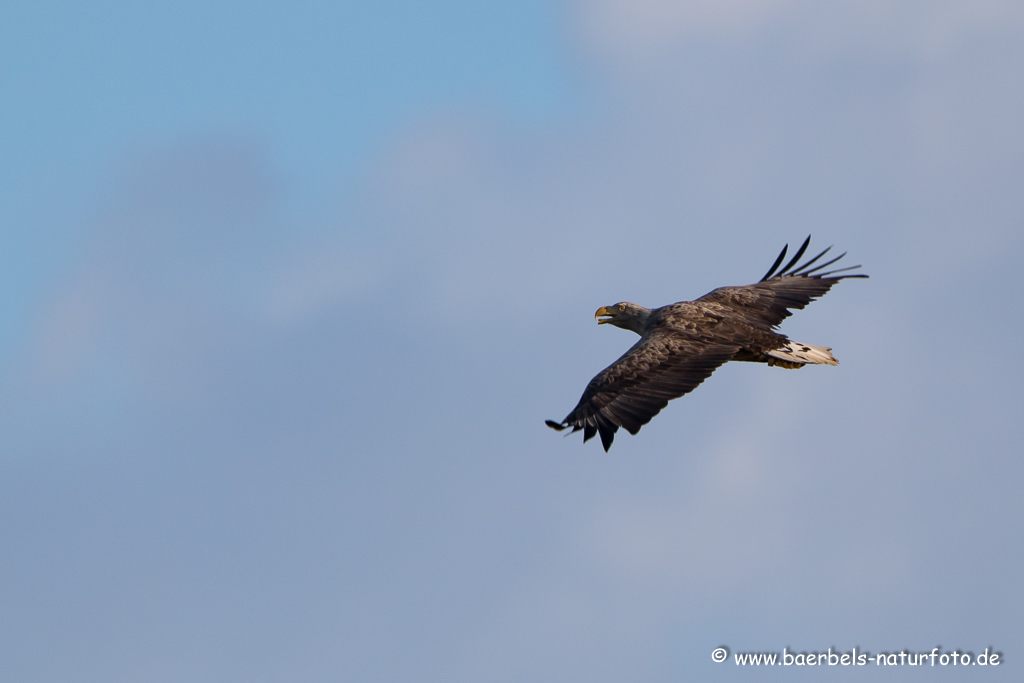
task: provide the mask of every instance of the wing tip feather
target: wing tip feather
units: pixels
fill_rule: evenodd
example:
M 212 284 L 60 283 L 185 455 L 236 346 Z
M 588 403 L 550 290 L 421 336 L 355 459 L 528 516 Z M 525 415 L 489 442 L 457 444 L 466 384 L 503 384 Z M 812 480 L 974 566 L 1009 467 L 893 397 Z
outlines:
M 860 265 L 824 272 L 818 272 L 846 257 L 846 252 L 818 265 L 814 265 L 818 260 L 832 249 L 831 245 L 813 257 L 800 264 L 798 263 L 809 245 L 811 237 L 809 234 L 794 256 L 779 270 L 779 265 L 784 259 L 788 246 L 784 247 L 769 271 L 759 282 L 763 282 L 790 277 L 799 277 L 820 280 L 836 273 L 849 271 L 861 267 Z M 831 278 L 837 280 L 852 277 L 869 277 L 866 275 L 846 275 L 839 277 Z

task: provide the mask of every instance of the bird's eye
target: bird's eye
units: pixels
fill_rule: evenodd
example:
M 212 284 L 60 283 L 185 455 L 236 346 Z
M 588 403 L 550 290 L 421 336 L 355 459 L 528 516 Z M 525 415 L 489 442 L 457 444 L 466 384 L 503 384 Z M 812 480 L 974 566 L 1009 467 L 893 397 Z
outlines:
M 619 304 L 617 307 L 620 313 L 625 311 L 626 310 L 626 306 L 623 304 Z

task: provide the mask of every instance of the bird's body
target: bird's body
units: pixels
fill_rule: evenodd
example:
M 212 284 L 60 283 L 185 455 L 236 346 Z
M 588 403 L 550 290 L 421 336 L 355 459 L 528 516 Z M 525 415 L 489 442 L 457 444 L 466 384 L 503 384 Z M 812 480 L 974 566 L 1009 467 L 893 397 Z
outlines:
M 809 244 L 809 236 L 792 260 L 773 276 L 786 254 L 785 247 L 766 276 L 758 284 L 717 289 L 694 301 L 676 303 L 651 310 L 628 301 L 598 309 L 599 324 L 608 323 L 637 333 L 642 338 L 619 359 L 592 379 L 575 409 L 560 423 L 549 420 L 545 424 L 559 431 L 571 427 L 573 432 L 583 430 L 585 441 L 599 433 L 606 452 L 609 448 L 620 425 L 634 435 L 672 399 L 692 391 L 721 365 L 731 360 L 754 362 L 794 369 L 809 364 L 837 365 L 830 348 L 791 341 L 775 329 L 795 309 L 801 309 L 842 279 L 866 275 L 830 276 L 859 266 L 822 273 L 816 272 L 839 260 L 843 255 L 812 268 L 828 249 L 800 265 L 796 265 Z

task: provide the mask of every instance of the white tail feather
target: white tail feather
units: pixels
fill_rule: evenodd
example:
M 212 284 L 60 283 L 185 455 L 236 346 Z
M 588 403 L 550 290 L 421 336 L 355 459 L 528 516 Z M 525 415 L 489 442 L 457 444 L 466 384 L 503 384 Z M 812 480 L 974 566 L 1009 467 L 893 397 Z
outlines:
M 838 361 L 831 353 L 831 348 L 802 343 L 794 341 L 790 341 L 783 347 L 775 350 L 764 352 L 769 356 L 786 361 L 807 364 L 815 364 L 838 365 Z

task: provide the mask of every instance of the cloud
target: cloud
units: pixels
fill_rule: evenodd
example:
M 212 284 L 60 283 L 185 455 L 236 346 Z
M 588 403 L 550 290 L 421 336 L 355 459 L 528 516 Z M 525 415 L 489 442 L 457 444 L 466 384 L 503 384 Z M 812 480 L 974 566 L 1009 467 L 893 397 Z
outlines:
M 385 268 L 376 262 L 377 255 L 348 248 L 334 240 L 327 241 L 293 251 L 283 263 L 277 265 L 268 287 L 265 301 L 266 313 L 271 319 L 284 323 L 292 323 L 325 314 L 334 306 L 356 300 L 380 287 L 390 275 Z
M 621 0 L 598 0 L 594 2 L 581 2 L 576 5 L 579 15 L 579 26 L 585 43 L 603 56 L 621 59 L 649 59 L 661 56 L 686 38 L 708 36 L 725 37 L 754 31 L 791 14 L 801 3 L 797 0 L 738 0 L 734 2 L 651 0 L 632 2 Z
M 958 418 L 968 401 L 994 416 L 981 374 L 962 384 L 953 379 L 970 361 L 948 357 L 961 321 L 976 333 L 1012 339 L 1019 324 L 980 311 L 1011 306 L 1002 278 L 1019 246 L 1021 147 L 1014 123 L 1024 111 L 1018 98 L 1020 27 L 1005 2 L 974 9 L 877 4 L 822 11 L 803 4 L 753 5 L 752 16 L 675 14 L 673 7 L 640 3 L 649 19 L 598 45 L 617 72 L 601 82 L 600 105 L 567 126 L 556 121 L 525 134 L 488 112 L 455 112 L 409 128 L 375 169 L 366 213 L 397 243 L 412 310 L 427 311 L 414 328 L 446 330 L 444 349 L 459 345 L 461 363 L 510 370 L 487 372 L 489 415 L 480 433 L 498 432 L 510 415 L 559 417 L 571 407 L 586 381 L 634 339 L 592 326 L 593 307 L 625 299 L 655 306 L 700 295 L 715 286 L 753 281 L 766 270 L 782 241 L 795 242 L 809 232 L 864 265 L 872 280 L 846 283 L 783 326 L 794 339 L 834 346 L 842 366 L 791 372 L 746 366 L 724 368 L 692 395 L 673 403 L 635 438 L 622 434 L 608 459 L 594 445 L 508 427 L 509 438 L 485 449 L 507 454 L 544 485 L 508 485 L 546 513 L 529 543 L 481 547 L 481 554 L 518 552 L 516 570 L 461 633 L 489 653 L 471 671 L 517 657 L 551 665 L 601 660 L 603 665 L 574 669 L 611 681 L 604 644 L 676 638 L 681 622 L 720 619 L 722 629 L 784 639 L 801 630 L 815 638 L 822 610 L 829 612 L 830 637 L 853 637 L 856 627 L 887 621 L 875 638 L 954 626 L 958 618 L 926 603 L 927 594 L 988 563 L 994 555 L 948 557 L 936 543 L 954 516 L 939 499 L 958 498 L 965 510 L 987 498 L 971 458 L 1002 464 L 1008 447 L 998 432 Z M 645 651 L 644 662 L 660 661 L 667 670 L 678 655 Z M 1007 520 L 1019 517 L 999 493 L 996 505 Z M 956 434 L 977 444 L 969 454 L 949 440 Z M 779 38 L 794 38 L 795 49 L 776 49 Z M 961 487 L 967 470 L 978 489 Z M 565 461 L 543 461 L 549 449 Z M 656 51 L 640 43 L 654 35 Z
M 866 50 L 909 51 L 919 59 L 935 59 L 952 51 L 966 38 L 973 35 L 1004 32 L 1011 25 L 1019 28 L 1024 21 L 1024 10 L 1013 0 L 985 0 L 971 4 L 949 0 L 930 3 L 918 0 L 873 0 L 822 4 L 803 0 L 736 0 L 728 3 L 699 0 L 599 0 L 575 4 L 580 42 L 609 66 L 648 65 L 692 44 L 716 42 L 737 46 L 771 36 L 782 37 L 798 50 L 819 54 Z

